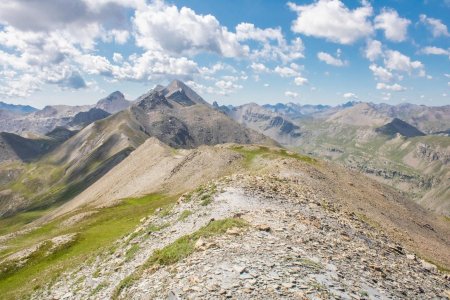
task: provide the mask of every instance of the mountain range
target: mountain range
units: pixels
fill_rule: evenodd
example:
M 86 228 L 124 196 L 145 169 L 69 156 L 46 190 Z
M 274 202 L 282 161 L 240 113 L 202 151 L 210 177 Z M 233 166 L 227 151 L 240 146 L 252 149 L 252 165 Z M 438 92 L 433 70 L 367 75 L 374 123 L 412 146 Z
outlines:
M 396 106 L 351 101 L 340 106 L 287 104 L 261 105 L 253 103 L 238 106 L 210 104 L 184 83 L 175 79 L 166 86 L 157 86 L 133 101 L 126 100 L 122 92 L 115 92 L 91 106 L 48 106 L 40 110 L 25 111 L 8 105 L 0 112 L 0 187 L 0 294 L 5 299 L 44 299 L 239 298 L 245 299 L 278 298 L 296 299 L 317 298 L 437 298 L 446 296 L 449 281 L 444 272 L 450 268 L 449 245 L 450 181 L 450 106 L 430 107 L 405 104 Z

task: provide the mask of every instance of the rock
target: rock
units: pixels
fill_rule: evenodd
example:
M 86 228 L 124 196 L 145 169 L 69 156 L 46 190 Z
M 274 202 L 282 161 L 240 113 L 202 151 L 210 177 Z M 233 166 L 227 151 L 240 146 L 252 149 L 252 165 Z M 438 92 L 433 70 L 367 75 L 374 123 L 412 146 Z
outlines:
M 433 264 L 427 262 L 423 260 L 421 260 L 422 267 L 429 272 L 435 272 L 437 271 L 437 267 Z
M 203 238 L 199 238 L 194 245 L 194 248 L 198 250 L 199 250 L 203 249 L 206 244 L 206 243 Z
M 235 227 L 231 228 L 230 228 L 225 232 L 230 235 L 236 235 L 234 236 L 240 235 L 241 231 L 239 228 Z
M 416 258 L 414 254 L 410 254 L 406 255 L 407 259 L 411 260 L 415 260 L 415 258 Z
M 194 245 L 194 247 L 196 250 L 203 251 L 217 246 L 217 244 L 213 242 L 206 242 L 203 238 L 199 238 Z
M 271 230 L 271 229 L 268 225 L 262 224 L 257 225 L 256 227 L 259 231 L 270 232 Z

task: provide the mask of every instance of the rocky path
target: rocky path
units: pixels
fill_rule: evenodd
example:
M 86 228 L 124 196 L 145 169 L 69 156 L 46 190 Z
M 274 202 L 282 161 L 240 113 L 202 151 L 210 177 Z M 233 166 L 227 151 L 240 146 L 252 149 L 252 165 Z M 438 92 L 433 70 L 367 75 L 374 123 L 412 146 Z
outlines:
M 233 228 L 224 234 L 196 244 L 197 249 L 193 254 L 173 265 L 145 270 L 140 278 L 126 286 L 119 295 L 125 299 L 357 299 L 447 299 L 450 295 L 450 280 L 432 265 L 420 260 L 354 214 L 347 213 L 323 200 L 320 194 L 305 186 L 286 180 L 289 174 L 279 177 L 267 174 L 262 176 L 236 175 L 223 179 L 188 197 L 183 197 L 172 210 L 143 220 L 135 232 L 119 241 L 115 250 L 93 260 L 90 264 L 62 277 L 59 281 L 34 295 L 34 299 L 109 299 L 118 283 L 137 270 L 151 255 L 153 251 L 171 243 L 177 238 L 196 231 L 213 219 L 218 220 L 231 217 L 239 217 L 247 221 L 249 226 L 243 229 Z M 215 191 L 212 203 L 201 206 L 201 194 L 208 190 Z M 192 213 L 181 220 L 181 215 L 187 211 Z M 129 255 L 131 248 L 136 249 L 134 257 Z

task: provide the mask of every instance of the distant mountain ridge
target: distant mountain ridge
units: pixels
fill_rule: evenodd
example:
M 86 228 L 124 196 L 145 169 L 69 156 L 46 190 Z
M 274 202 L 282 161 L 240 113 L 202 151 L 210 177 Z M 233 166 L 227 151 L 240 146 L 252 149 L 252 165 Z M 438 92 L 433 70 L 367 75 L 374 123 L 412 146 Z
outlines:
M 45 134 L 60 126 L 71 126 L 86 125 L 103 117 L 116 113 L 125 109 L 131 105 L 131 101 L 126 100 L 120 91 L 117 91 L 100 100 L 94 105 L 73 106 L 67 105 L 55 105 L 47 106 L 40 110 L 34 110 L 28 113 L 24 113 L 18 114 L 13 111 L 9 114 L 3 113 L 0 122 L 0 132 L 7 132 L 19 134 L 26 132 L 34 132 L 40 134 Z M 106 113 L 101 115 L 100 110 Z M 82 123 L 79 119 L 83 119 Z
M 10 104 L 0 101 L 0 110 L 4 110 L 13 112 L 24 113 L 30 113 L 38 110 L 38 109 L 28 105 L 20 105 Z

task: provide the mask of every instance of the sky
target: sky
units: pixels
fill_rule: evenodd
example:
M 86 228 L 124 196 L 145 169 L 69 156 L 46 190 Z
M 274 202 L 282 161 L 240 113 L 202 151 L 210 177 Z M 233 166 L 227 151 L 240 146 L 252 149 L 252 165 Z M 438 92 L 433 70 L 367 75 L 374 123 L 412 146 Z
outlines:
M 303 104 L 338 104 L 351 101 L 383 102 L 393 104 L 406 102 L 436 106 L 450 104 L 450 0 L 351 0 L 301 0 L 296 1 L 266 0 L 158 0 L 154 1 L 136 0 L 10 0 L 0 2 L 0 101 L 17 104 L 27 104 L 40 108 L 46 105 L 61 104 L 75 105 L 92 104 L 116 90 L 122 91 L 128 100 L 133 100 L 158 84 L 165 84 L 174 79 L 181 79 L 208 101 L 228 104 L 293 102 Z

